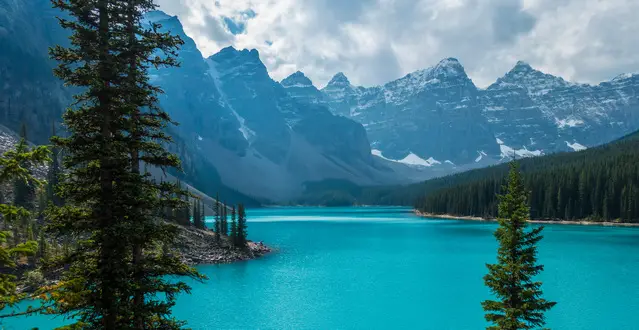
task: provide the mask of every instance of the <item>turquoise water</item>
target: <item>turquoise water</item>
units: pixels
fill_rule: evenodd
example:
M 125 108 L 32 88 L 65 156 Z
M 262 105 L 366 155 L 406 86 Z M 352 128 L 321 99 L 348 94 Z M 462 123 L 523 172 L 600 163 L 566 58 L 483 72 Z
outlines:
M 192 283 L 193 294 L 181 296 L 174 311 L 178 318 L 187 320 L 193 329 L 384 329 L 399 328 L 422 329 L 479 329 L 485 327 L 480 302 L 490 296 L 481 279 L 486 272 L 485 263 L 495 260 L 494 224 L 468 221 L 421 219 L 402 208 L 272 208 L 249 211 L 249 237 L 277 248 L 276 252 L 262 259 L 227 265 L 200 266 L 199 270 L 211 278 L 205 283 Z M 546 227 L 538 256 L 546 268 L 541 278 L 546 298 L 557 301 L 558 305 L 548 315 L 548 326 L 553 329 L 637 329 L 639 317 L 639 228 L 618 228 L 552 225 Z M 64 323 L 61 319 L 51 321 L 41 316 L 4 321 L 5 329 L 28 329 L 36 325 L 45 330 Z

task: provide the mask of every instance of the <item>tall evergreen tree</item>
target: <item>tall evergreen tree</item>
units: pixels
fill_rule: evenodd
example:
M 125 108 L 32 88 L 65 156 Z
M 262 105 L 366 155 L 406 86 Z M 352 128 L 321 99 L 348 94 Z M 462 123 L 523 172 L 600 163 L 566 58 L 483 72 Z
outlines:
M 238 214 L 237 229 L 236 227 L 237 233 L 237 247 L 245 247 L 247 244 L 247 229 L 246 216 L 245 209 L 243 204 L 238 204 Z
M 205 206 L 203 202 L 201 200 L 200 205 L 200 211 L 201 209 L 200 217 L 201 229 L 205 229 L 207 228 L 206 223 Z
M 193 223 L 196 228 L 201 229 L 205 229 L 205 226 L 203 214 L 203 210 L 201 200 L 197 199 L 196 199 L 193 204 Z
M 230 235 L 229 235 L 231 239 L 231 243 L 235 246 L 237 245 L 237 237 L 238 237 L 237 233 L 237 229 L 236 210 L 235 205 L 232 206 L 231 214 Z
M 484 278 L 485 283 L 498 300 L 487 300 L 481 303 L 486 312 L 485 319 L 493 324 L 489 329 L 530 329 L 545 325 L 544 313 L 556 304 L 541 298 L 541 282 L 534 281 L 533 277 L 539 274 L 543 269 L 543 265 L 537 265 L 537 244 L 542 238 L 542 226 L 526 231 L 529 214 L 529 208 L 527 204 L 527 194 L 524 188 L 517 162 L 511 162 L 507 187 L 504 187 L 505 194 L 500 196 L 498 226 L 494 234 L 499 244 L 497 259 L 497 264 L 488 264 L 488 273 Z
M 196 198 L 192 203 L 192 223 L 194 227 L 198 228 L 199 217 L 199 213 L 198 208 L 199 202 Z
M 216 239 L 219 241 L 221 238 L 221 227 L 222 207 L 220 202 L 219 201 L 219 195 L 216 195 L 215 207 L 215 211 L 214 230 L 217 235 L 216 234 Z
M 148 28 L 142 24 L 143 14 L 156 8 L 151 0 L 53 0 L 54 6 L 68 13 L 73 19 L 59 19 L 62 27 L 72 30 L 71 45 L 68 49 L 58 45 L 49 52 L 60 64 L 54 72 L 68 84 L 80 87 L 74 106 L 65 113 L 64 120 L 69 134 L 67 138 L 54 137 L 53 141 L 65 154 L 63 164 L 67 171 L 60 177 L 59 194 L 67 204 L 50 210 L 51 231 L 58 235 L 80 237 L 77 250 L 62 261 L 70 266 L 60 283 L 51 294 L 52 311 L 74 317 L 77 326 L 86 329 L 178 329 L 183 323 L 173 319 L 170 314 L 177 293 L 189 290 L 183 282 L 169 281 L 168 276 L 179 275 L 201 278 L 195 270 L 183 264 L 177 255 L 158 251 L 157 246 L 171 247 L 177 238 L 178 228 L 157 218 L 157 211 L 165 205 L 176 210 L 185 208 L 183 197 L 185 193 L 172 184 L 164 182 L 158 185 L 139 169 L 140 162 L 162 168 L 179 168 L 179 160 L 164 148 L 171 139 L 163 132 L 170 119 L 157 105 L 158 88 L 150 84 L 147 70 L 149 66 L 170 66 L 175 64 L 175 50 L 181 43 L 180 39 L 158 31 L 157 23 Z
M 19 178 L 14 181 L 14 203 L 16 206 L 23 207 L 27 209 L 32 210 L 35 197 L 35 187 L 32 180 L 26 180 Z M 19 148 L 26 150 L 28 147 L 26 126 L 23 122 L 21 129 L 19 144 Z M 26 161 L 22 165 L 27 171 L 31 171 L 31 165 Z
M 221 234 L 225 236 L 228 236 L 228 209 L 226 205 L 228 204 L 224 203 L 223 202 L 222 211 L 222 219 L 220 223 L 221 225 Z
M 47 199 L 52 202 L 56 206 L 61 206 L 62 202 L 58 196 L 55 191 L 59 181 L 60 169 L 59 149 L 54 145 L 51 150 L 51 156 L 52 160 L 49 166 L 47 174 L 47 180 L 46 191 Z M 51 132 L 52 136 L 56 136 L 55 123 L 52 122 L 51 126 Z

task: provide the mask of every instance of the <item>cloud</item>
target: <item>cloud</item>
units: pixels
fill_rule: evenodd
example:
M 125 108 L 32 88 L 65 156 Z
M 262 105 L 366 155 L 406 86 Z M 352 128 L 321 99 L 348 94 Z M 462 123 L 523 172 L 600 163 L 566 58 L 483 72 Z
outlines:
M 639 70 L 639 57 L 635 56 L 639 46 L 639 23 L 634 14 L 639 11 L 639 1 L 632 0 L 347 0 L 158 0 L 162 10 L 179 16 L 187 32 L 205 55 L 210 55 L 229 45 L 239 48 L 257 48 L 272 77 L 279 80 L 298 70 L 302 71 L 319 86 L 325 85 L 336 72 L 343 71 L 353 83 L 367 86 L 381 84 L 416 70 L 431 66 L 446 57 L 455 57 L 460 60 L 475 83 L 480 86 L 487 86 L 510 69 L 520 59 L 546 72 L 579 82 L 597 82 L 611 78 L 620 73 Z

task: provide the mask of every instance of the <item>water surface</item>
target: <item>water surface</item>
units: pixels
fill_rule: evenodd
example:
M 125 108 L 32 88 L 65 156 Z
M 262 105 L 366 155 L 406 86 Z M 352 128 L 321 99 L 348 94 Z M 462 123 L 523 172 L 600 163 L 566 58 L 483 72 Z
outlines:
M 274 208 L 249 210 L 249 237 L 276 248 L 276 252 L 261 259 L 227 265 L 200 266 L 199 270 L 210 278 L 206 283 L 192 283 L 193 294 L 181 296 L 175 309 L 176 317 L 187 320 L 192 329 L 382 329 L 399 328 L 422 329 L 479 329 L 486 326 L 480 302 L 490 296 L 481 279 L 486 272 L 485 263 L 494 262 L 496 243 L 492 235 L 496 224 L 470 221 L 424 219 L 415 216 L 406 208 Z M 547 268 L 541 276 L 545 297 L 559 303 L 548 315 L 548 326 L 553 329 L 634 329 L 639 322 L 639 229 L 564 225 L 546 226 L 538 257 Z M 36 326 L 46 330 L 63 323 L 61 319 L 51 321 L 41 316 L 4 321 L 6 329 L 29 329 Z

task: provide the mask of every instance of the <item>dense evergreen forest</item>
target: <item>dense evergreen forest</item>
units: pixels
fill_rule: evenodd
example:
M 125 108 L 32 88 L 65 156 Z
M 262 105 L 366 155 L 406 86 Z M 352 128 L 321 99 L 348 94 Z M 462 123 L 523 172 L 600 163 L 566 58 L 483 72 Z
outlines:
M 558 219 L 565 220 L 582 219 L 594 221 L 610 221 L 639 222 L 639 131 L 612 143 L 602 146 L 575 153 L 562 153 L 543 157 L 520 160 L 524 183 L 529 193 L 530 214 L 532 219 Z M 501 165 L 429 181 L 421 184 L 423 197 L 417 199 L 416 206 L 420 211 L 436 214 L 445 214 L 494 218 L 497 214 L 498 197 L 506 180 L 507 165 Z
M 530 194 L 531 217 L 535 219 L 588 219 L 593 221 L 616 220 L 627 222 L 639 220 L 639 131 L 608 144 L 579 152 L 561 153 L 519 160 L 525 184 Z M 508 164 L 502 164 L 434 179 L 406 186 L 362 187 L 344 180 L 329 180 L 307 183 L 305 194 L 291 204 L 335 206 L 352 205 L 395 205 L 416 206 L 419 210 L 430 213 L 494 218 L 497 213 L 498 195 L 508 172 Z

